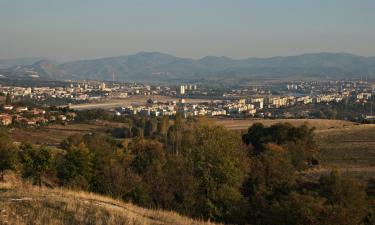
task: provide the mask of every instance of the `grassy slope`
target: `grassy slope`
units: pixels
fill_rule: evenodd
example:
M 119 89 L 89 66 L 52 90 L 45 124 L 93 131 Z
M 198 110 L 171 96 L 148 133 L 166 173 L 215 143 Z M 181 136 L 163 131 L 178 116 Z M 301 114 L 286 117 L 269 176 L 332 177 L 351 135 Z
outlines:
M 334 169 L 346 174 L 353 175 L 357 177 L 367 179 L 375 176 L 375 125 L 358 124 L 346 121 L 317 119 L 312 120 L 304 119 L 284 119 L 268 120 L 264 119 L 258 120 L 234 120 L 220 119 L 215 122 L 233 130 L 245 130 L 250 126 L 256 122 L 263 123 L 266 127 L 279 122 L 288 122 L 295 126 L 303 125 L 305 122 L 311 127 L 317 128 L 315 132 L 318 146 L 321 150 L 321 164 L 318 168 L 308 171 L 308 175 L 311 175 L 316 178 L 319 174 L 328 172 Z
M 40 188 L 27 185 L 18 185 L 16 186 L 5 183 L 0 183 L 0 225 L 6 224 L 13 225 L 40 224 L 67 225 L 86 224 L 94 225 L 98 224 L 119 225 L 142 225 L 155 224 L 176 225 L 180 224 L 185 225 L 191 224 L 202 225 L 214 225 L 214 223 L 200 221 L 181 216 L 176 213 L 158 210 L 149 210 L 106 197 L 84 192 L 77 192 L 61 189 L 54 189 Z
M 366 178 L 375 177 L 375 125 L 360 125 L 337 129 L 319 130 L 316 132 L 319 148 L 320 146 L 321 152 L 322 164 L 324 168 L 331 169 L 336 169 L 346 173 L 354 175 L 361 178 Z

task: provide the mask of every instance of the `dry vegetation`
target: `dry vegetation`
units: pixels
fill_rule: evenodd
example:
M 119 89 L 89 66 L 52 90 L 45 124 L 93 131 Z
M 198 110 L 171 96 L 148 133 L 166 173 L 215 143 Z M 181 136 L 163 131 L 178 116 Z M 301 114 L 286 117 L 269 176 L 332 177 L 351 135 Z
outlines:
M 20 225 L 33 224 L 37 225 L 42 224 L 65 225 L 86 224 L 94 225 L 98 224 L 119 225 L 149 225 L 147 224 L 184 225 L 193 224 L 200 225 L 214 225 L 214 223 L 200 221 L 181 216 L 176 213 L 158 210 L 150 210 L 142 208 L 120 201 L 90 193 L 80 192 L 62 189 L 53 189 L 41 188 L 27 184 L 18 182 L 0 183 L 0 225 Z
M 270 126 L 277 123 L 283 123 L 287 122 L 295 126 L 300 126 L 306 123 L 309 127 L 314 127 L 319 130 L 324 129 L 342 128 L 355 125 L 354 123 L 347 121 L 337 120 L 315 119 L 218 119 L 214 121 L 220 125 L 232 130 L 246 130 L 255 123 L 261 123 L 266 126 Z
M 321 157 L 323 166 L 328 169 L 336 169 L 346 173 L 365 178 L 375 177 L 375 125 L 365 125 L 349 126 L 349 127 L 324 130 L 320 130 L 316 131 L 316 134 L 319 146 L 321 150 Z
M 270 126 L 273 124 L 283 122 L 288 122 L 295 126 L 299 126 L 305 123 L 309 126 L 316 128 L 315 135 L 316 133 L 317 142 L 321 151 L 321 166 L 317 169 L 308 172 L 316 177 L 322 173 L 327 173 L 333 169 L 338 170 L 342 173 L 356 176 L 357 177 L 367 179 L 375 176 L 375 125 L 356 124 L 348 121 L 316 119 L 284 119 L 268 120 L 264 119 L 258 120 L 234 120 L 220 119 L 215 122 L 232 130 L 245 130 L 254 123 L 258 122 L 262 123 L 266 126 Z
M 36 144 L 59 145 L 61 141 L 73 135 L 82 134 L 93 132 L 101 132 L 105 131 L 109 127 L 117 127 L 125 124 L 103 121 L 96 121 L 89 123 L 75 123 L 64 125 L 58 124 L 54 124 L 42 127 L 36 128 L 26 128 L 28 129 L 21 128 L 17 128 L 10 130 L 11 135 L 14 141 L 19 142 L 24 142 Z
M 316 119 L 311 120 L 307 119 L 277 119 L 273 120 L 261 119 L 243 120 L 215 119 L 214 122 L 232 130 L 244 131 L 254 123 L 259 122 L 269 126 L 276 123 L 288 122 L 295 126 L 306 124 L 317 129 L 316 132 L 317 141 L 321 150 L 321 168 L 312 172 L 319 174 L 335 169 L 345 173 L 349 173 L 358 177 L 375 177 L 375 125 L 361 125 L 347 121 Z M 57 146 L 65 139 L 70 136 L 78 134 L 94 132 L 103 132 L 109 127 L 117 127 L 125 126 L 124 124 L 105 121 L 97 121 L 88 123 L 62 125 L 56 124 L 40 128 L 22 129 L 13 129 L 11 133 L 13 140 L 20 142 L 27 142 L 37 144 L 43 143 L 44 144 Z

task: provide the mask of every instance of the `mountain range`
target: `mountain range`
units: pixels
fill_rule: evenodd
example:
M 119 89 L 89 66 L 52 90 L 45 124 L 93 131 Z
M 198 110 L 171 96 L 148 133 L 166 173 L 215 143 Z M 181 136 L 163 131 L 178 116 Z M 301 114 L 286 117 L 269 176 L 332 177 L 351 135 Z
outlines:
M 63 63 L 59 63 L 46 59 L 34 58 L 15 60 L 0 60 L 0 65 L 7 65 L 7 69 L 0 71 L 10 79 L 15 78 L 47 79 L 52 80 L 65 80 L 70 79 L 81 80 L 85 79 L 98 80 L 140 82 L 182 82 L 212 80 L 220 81 L 230 79 L 235 80 L 248 79 L 256 77 L 286 77 L 291 76 L 310 77 L 314 76 L 334 78 L 343 78 L 364 77 L 375 78 L 375 57 L 367 57 L 359 56 L 347 53 L 315 53 L 292 56 L 280 56 L 268 58 L 259 58 L 233 59 L 225 57 L 208 56 L 200 59 L 182 58 L 167 54 L 155 52 L 142 52 L 132 55 L 95 59 L 74 61 Z
M 44 59 L 40 57 L 26 57 L 24 58 L 6 59 L 0 59 L 0 68 L 6 68 L 10 66 L 19 65 L 30 65 L 42 60 Z

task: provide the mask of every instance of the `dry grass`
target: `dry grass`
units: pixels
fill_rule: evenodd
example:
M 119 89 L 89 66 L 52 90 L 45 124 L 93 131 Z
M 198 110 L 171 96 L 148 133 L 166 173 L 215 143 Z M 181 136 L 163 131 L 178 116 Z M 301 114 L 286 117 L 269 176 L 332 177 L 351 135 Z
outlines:
M 317 130 L 316 132 L 317 142 L 321 151 L 321 169 L 312 172 L 316 173 L 323 173 L 333 169 L 340 171 L 345 174 L 352 175 L 362 179 L 367 179 L 375 177 L 375 125 L 353 125 L 340 128 L 327 129 Z
M 317 140 L 317 143 L 321 151 L 321 164 L 319 168 L 316 168 L 307 172 L 306 175 L 316 178 L 321 174 L 330 172 L 333 169 L 337 170 L 344 174 L 355 176 L 361 179 L 367 179 L 375 177 L 375 125 L 362 125 L 346 121 L 317 119 L 280 119 L 272 120 L 268 119 L 254 120 L 239 120 L 218 119 L 214 120 L 218 124 L 222 125 L 231 130 L 245 130 L 253 124 L 257 122 L 263 123 L 266 127 L 276 123 L 284 122 L 288 122 L 295 126 L 299 126 L 306 123 L 311 127 L 317 128 L 315 132 Z
M 20 128 L 16 128 L 10 131 L 13 140 L 17 142 L 26 142 L 35 144 L 39 144 L 58 145 L 63 140 L 72 135 L 84 134 L 92 132 L 103 132 L 108 127 L 117 127 L 124 126 L 126 124 L 103 121 L 97 121 L 90 123 L 75 123 L 64 125 L 58 124 L 54 124 L 43 127 L 35 128 L 26 128 L 28 129 Z
M 106 197 L 90 193 L 80 192 L 62 189 L 53 189 L 41 188 L 25 184 L 14 186 L 7 183 L 0 183 L 0 225 L 22 225 L 31 224 L 40 225 L 44 224 L 63 225 L 73 225 L 80 224 L 95 225 L 99 224 L 118 225 L 150 225 L 148 224 L 183 225 L 193 224 L 200 225 L 214 225 L 214 223 L 200 221 L 181 216 L 176 213 L 158 210 L 149 210 Z
M 347 166 L 353 165 L 375 166 L 375 125 L 357 125 L 359 126 L 354 126 L 340 129 L 322 130 L 316 132 L 316 135 L 319 141 L 318 143 L 322 151 L 322 155 L 324 160 L 328 163 L 332 165 L 336 164 L 340 165 L 344 164 Z
M 270 126 L 277 123 L 283 123 L 287 122 L 295 126 L 300 126 L 306 123 L 309 127 L 314 127 L 319 130 L 326 129 L 344 128 L 345 127 L 352 126 L 356 124 L 348 121 L 337 120 L 315 119 L 214 119 L 215 123 L 223 126 L 231 130 L 246 130 L 255 123 L 261 123 L 266 126 Z

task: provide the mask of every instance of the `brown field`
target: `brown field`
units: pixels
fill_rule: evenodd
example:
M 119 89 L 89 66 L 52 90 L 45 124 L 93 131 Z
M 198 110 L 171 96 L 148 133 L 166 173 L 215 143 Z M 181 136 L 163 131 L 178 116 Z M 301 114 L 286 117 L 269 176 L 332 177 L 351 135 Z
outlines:
M 322 130 L 316 131 L 316 135 L 321 152 L 321 159 L 323 168 L 332 169 L 336 169 L 342 172 L 365 178 L 375 177 L 375 124 L 362 125 L 352 126 L 338 129 Z
M 174 98 L 165 96 L 155 95 L 151 95 L 153 96 L 131 96 L 127 98 L 115 99 L 115 98 L 92 103 L 83 104 L 71 105 L 70 108 L 78 110 L 83 110 L 99 108 L 105 109 L 109 109 L 124 106 L 136 105 L 145 104 L 148 99 L 156 100 L 161 102 L 176 101 L 178 102 L 179 100 L 178 98 Z M 198 103 L 209 102 L 212 100 L 206 99 L 194 99 L 186 98 L 185 101 L 187 103 Z
M 246 130 L 255 123 L 261 123 L 266 126 L 270 126 L 277 123 L 283 123 L 287 122 L 295 126 L 300 126 L 306 123 L 309 127 L 314 127 L 318 130 L 327 129 L 342 128 L 355 125 L 356 124 L 348 121 L 336 120 L 314 119 L 214 119 L 215 123 L 223 126 L 231 130 Z
M 54 189 L 40 188 L 26 184 L 20 183 L 16 184 L 0 182 L 0 224 L 15 225 L 40 224 L 67 225 L 76 225 L 80 224 L 95 225 L 99 224 L 118 225 L 148 225 L 152 224 L 177 225 L 188 225 L 192 224 L 199 225 L 215 225 L 213 223 L 190 219 L 173 212 L 158 210 L 151 210 L 142 208 L 128 203 L 91 193 L 79 192 L 63 189 Z
M 114 127 L 124 126 L 124 124 L 104 121 L 94 121 L 96 122 L 84 123 L 75 123 L 64 125 L 60 124 L 56 124 L 50 125 L 44 127 L 21 129 L 17 128 L 10 130 L 11 136 L 15 142 L 24 142 L 36 144 L 44 144 L 58 146 L 61 142 L 61 141 L 69 137 L 69 136 L 90 133 L 93 132 L 105 132 L 107 128 Z
M 366 179 L 375 178 L 375 124 L 358 124 L 346 121 L 317 119 L 312 120 L 302 119 L 289 119 L 267 120 L 237 120 L 217 119 L 215 122 L 232 130 L 242 130 L 244 131 L 254 123 L 259 122 L 267 126 L 277 123 L 284 122 L 288 122 L 295 126 L 298 126 L 307 123 L 309 126 L 317 128 L 315 132 L 317 143 L 321 152 L 320 166 L 308 172 L 308 174 L 316 177 L 322 173 L 326 173 L 334 169 L 343 173 Z

